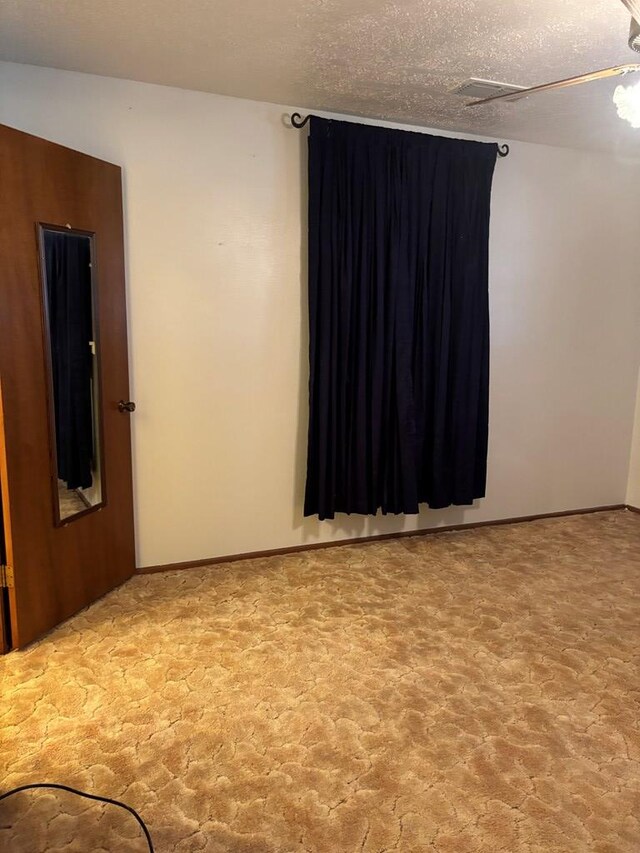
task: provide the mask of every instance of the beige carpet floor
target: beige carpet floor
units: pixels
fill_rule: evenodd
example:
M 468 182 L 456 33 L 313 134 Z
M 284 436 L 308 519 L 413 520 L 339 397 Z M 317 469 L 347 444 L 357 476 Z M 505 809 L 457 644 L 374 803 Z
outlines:
M 1 659 L 0 776 L 3 788 L 39 779 L 60 782 L 126 800 L 143 814 L 159 852 L 252 853 L 371 853 L 421 851 L 445 853 L 640 852 L 640 516 L 620 511 L 310 552 L 186 571 L 137 577 L 26 650 Z M 0 848 L 4 851 L 145 851 L 135 821 L 112 807 L 93 805 L 64 794 L 22 794 L 0 805 Z
M 66 484 L 62 481 L 58 479 L 58 494 L 60 518 L 63 519 L 68 518 L 87 509 L 87 504 L 84 503 L 77 490 L 71 490 L 66 488 Z

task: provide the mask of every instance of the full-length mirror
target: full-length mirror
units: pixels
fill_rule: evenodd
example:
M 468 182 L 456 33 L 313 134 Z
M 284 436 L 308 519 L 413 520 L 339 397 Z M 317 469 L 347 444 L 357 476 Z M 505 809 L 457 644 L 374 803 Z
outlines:
M 94 272 L 92 261 L 94 236 L 89 233 L 48 225 L 39 225 L 39 232 L 43 289 L 43 302 L 50 395 L 50 415 L 55 518 L 56 523 L 64 523 L 103 504 L 104 492 L 101 452 L 99 358 Z

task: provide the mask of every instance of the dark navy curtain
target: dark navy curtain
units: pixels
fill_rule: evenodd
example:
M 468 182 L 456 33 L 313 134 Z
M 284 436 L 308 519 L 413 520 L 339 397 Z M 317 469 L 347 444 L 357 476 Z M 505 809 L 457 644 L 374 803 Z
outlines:
M 333 519 L 335 513 L 416 513 L 421 502 L 433 508 L 468 504 L 485 494 L 488 423 L 489 337 L 488 288 L 488 242 L 491 185 L 498 145 L 438 137 L 312 117 L 309 140 L 309 259 L 310 407 L 305 514 Z
M 90 241 L 88 237 L 61 232 L 45 231 L 44 235 L 49 327 L 50 336 L 58 475 L 70 489 L 91 487 L 92 481 L 93 438 L 92 383 L 93 364 L 90 343 L 93 337 Z

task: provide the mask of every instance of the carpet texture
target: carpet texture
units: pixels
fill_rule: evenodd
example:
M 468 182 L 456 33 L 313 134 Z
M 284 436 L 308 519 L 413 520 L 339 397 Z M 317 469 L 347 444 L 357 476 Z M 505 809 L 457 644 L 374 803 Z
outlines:
M 60 518 L 65 519 L 87 509 L 87 504 L 85 504 L 76 490 L 71 490 L 66 488 L 66 484 L 62 481 L 58 479 L 58 494 Z
M 640 851 L 640 516 L 621 511 L 346 547 L 135 578 L 25 651 L 1 659 L 0 767 L 3 789 L 30 781 L 55 781 L 125 800 L 139 810 L 149 825 L 158 853 L 304 853 L 423 851 L 450 853 Z M 0 849 L 17 853 L 47 851 L 145 851 L 136 822 L 122 812 L 57 794 L 24 794 L 0 804 Z

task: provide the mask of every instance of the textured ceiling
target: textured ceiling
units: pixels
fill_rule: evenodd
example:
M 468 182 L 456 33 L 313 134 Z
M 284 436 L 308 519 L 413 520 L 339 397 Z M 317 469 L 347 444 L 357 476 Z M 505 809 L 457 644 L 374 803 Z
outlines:
M 147 3 L 129 0 L 3 0 L 0 9 L 0 59 L 130 79 L 484 135 L 611 151 L 623 155 L 640 156 L 640 135 L 617 117 L 611 97 L 618 80 L 610 80 L 512 102 L 465 109 L 464 99 L 449 92 L 472 75 L 528 86 L 640 58 L 627 47 L 629 14 L 619 0 L 409 0 L 393 3 L 373 0 L 156 0 Z

